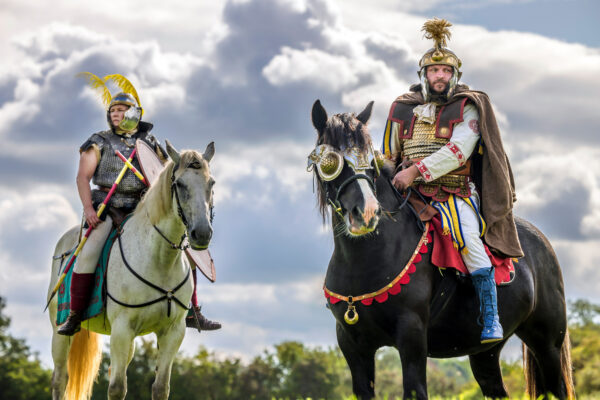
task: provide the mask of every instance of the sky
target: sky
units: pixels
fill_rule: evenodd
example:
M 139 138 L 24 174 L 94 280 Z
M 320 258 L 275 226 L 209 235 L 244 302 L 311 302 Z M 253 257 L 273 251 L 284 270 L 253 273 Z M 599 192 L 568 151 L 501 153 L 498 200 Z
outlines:
M 0 8 L 0 142 L 0 296 L 6 297 L 12 335 L 25 338 L 47 366 L 51 367 L 49 315 L 43 313 L 54 245 L 62 233 L 79 222 L 82 209 L 75 186 L 79 146 L 93 133 L 107 128 L 100 100 L 74 75 L 83 70 L 100 75 L 123 73 L 135 85 L 145 111 L 144 120 L 152 122 L 158 140 L 169 139 L 176 147 L 202 150 L 213 140 L 217 150 L 211 166 L 216 183 L 214 233 L 210 249 L 216 265 L 217 281 L 199 280 L 198 294 L 206 317 L 223 322 L 223 330 L 199 334 L 188 331 L 181 349 L 191 355 L 202 345 L 224 357 L 252 358 L 269 346 L 285 340 L 298 340 L 312 346 L 335 346 L 335 322 L 326 307 L 321 287 L 333 245 L 331 230 L 321 222 L 305 161 L 317 137 L 309 118 L 313 102 L 318 98 L 330 113 L 362 110 L 370 100 L 376 101 L 369 127 L 374 141 L 379 144 L 390 103 L 417 81 L 417 61 L 431 46 L 419 30 L 426 19 L 436 16 L 454 22 L 450 46 L 463 61 L 463 82 L 490 94 L 515 176 L 518 196 L 515 213 L 533 222 L 548 236 L 562 265 L 567 298 L 600 301 L 597 289 L 600 271 L 600 145 L 597 95 L 600 91 L 600 33 L 597 23 L 600 6 L 591 0 L 390 1 L 328 0 L 232 0 L 220 2 L 175 1 L 158 5 L 148 1 L 46 2 L 4 0 Z

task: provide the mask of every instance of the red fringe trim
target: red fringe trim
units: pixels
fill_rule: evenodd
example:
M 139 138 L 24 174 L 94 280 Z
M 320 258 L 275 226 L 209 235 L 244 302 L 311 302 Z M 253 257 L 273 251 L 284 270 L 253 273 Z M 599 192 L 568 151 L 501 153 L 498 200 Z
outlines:
M 432 239 L 431 232 L 434 228 L 430 227 L 427 237 L 427 241 L 423 243 L 419 249 L 418 254 L 414 258 L 412 263 L 406 268 L 406 272 L 400 279 L 400 280 L 387 290 L 376 296 L 360 300 L 363 305 L 368 306 L 372 305 L 374 299 L 379 303 L 383 303 L 389 299 L 389 295 L 396 295 L 401 292 L 402 285 L 407 285 L 410 281 L 410 275 L 416 272 L 416 266 L 422 259 L 422 254 L 428 253 L 428 244 L 432 243 Z M 343 300 L 336 297 L 332 296 L 324 289 L 325 298 L 329 300 L 330 304 L 335 304 Z

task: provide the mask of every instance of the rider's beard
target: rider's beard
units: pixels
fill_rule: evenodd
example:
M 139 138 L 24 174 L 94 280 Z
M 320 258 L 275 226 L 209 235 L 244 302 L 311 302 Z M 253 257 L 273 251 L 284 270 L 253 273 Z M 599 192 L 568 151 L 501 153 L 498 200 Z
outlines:
M 433 102 L 437 102 L 442 103 L 446 101 L 447 101 L 447 96 L 449 88 L 449 83 L 446 83 L 444 89 L 440 92 L 436 91 L 433 87 L 434 85 L 430 84 L 429 86 L 430 92 L 430 100 Z

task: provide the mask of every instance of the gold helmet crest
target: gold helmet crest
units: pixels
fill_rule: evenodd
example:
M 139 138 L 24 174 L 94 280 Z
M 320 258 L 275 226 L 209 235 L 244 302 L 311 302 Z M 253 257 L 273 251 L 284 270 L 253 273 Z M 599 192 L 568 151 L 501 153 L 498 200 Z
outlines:
M 420 70 L 430 65 L 448 65 L 454 67 L 458 72 L 462 64 L 461 60 L 457 57 L 455 53 L 446 47 L 451 35 L 449 28 L 453 25 L 450 22 L 444 19 L 433 18 L 433 19 L 426 21 L 421 29 L 424 33 L 424 38 L 434 40 L 434 47 L 428 50 L 422 57 L 419 63 Z

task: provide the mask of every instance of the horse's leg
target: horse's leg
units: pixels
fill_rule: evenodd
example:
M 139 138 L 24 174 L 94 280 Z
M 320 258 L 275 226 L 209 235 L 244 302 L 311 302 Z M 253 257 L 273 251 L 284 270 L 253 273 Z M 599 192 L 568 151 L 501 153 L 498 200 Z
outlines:
M 156 377 L 152 387 L 152 400 L 164 400 L 168 399 L 170 388 L 170 380 L 172 365 L 174 359 L 180 346 L 185 334 L 185 326 L 183 320 L 177 324 L 173 324 L 168 330 L 157 337 L 158 353 Z
M 352 378 L 353 393 L 360 399 L 371 399 L 375 397 L 375 392 L 374 388 L 375 382 L 375 353 L 377 349 L 370 348 L 354 340 L 341 326 L 338 321 L 336 324 L 336 331 L 338 344 L 349 366 Z
M 52 393 L 52 400 L 63 400 L 68 379 L 67 363 L 71 337 L 57 334 L 54 330 L 52 338 L 52 355 L 54 367 L 51 383 Z
M 529 352 L 528 356 L 533 355 L 535 362 L 530 364 L 535 367 L 534 371 L 534 375 L 537 393 L 542 394 L 551 393 L 559 399 L 563 399 L 567 397 L 565 382 L 561 365 L 561 349 L 564 338 L 564 331 L 558 338 L 553 336 L 549 330 L 541 329 L 539 325 L 535 331 L 531 330 L 527 330 L 523 327 L 520 327 L 517 334 L 527 346 Z
M 502 378 L 500 363 L 500 353 L 505 343 L 503 340 L 490 349 L 479 353 L 475 354 L 469 356 L 470 363 L 473 374 L 481 389 L 484 396 L 492 399 L 509 397 Z
M 108 390 L 108 400 L 124 400 L 127 390 L 127 382 L 126 373 L 127 367 L 133 356 L 135 346 L 134 343 L 135 334 L 128 328 L 129 320 L 123 320 L 112 324 L 110 343 L 110 378 Z
M 421 315 L 414 313 L 405 310 L 397 328 L 397 342 L 396 346 L 399 352 L 402 366 L 403 382 L 403 399 L 427 399 L 426 369 L 427 357 L 427 330 Z

